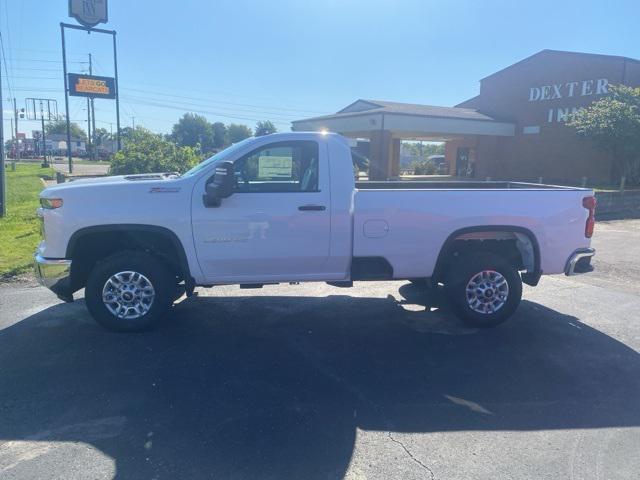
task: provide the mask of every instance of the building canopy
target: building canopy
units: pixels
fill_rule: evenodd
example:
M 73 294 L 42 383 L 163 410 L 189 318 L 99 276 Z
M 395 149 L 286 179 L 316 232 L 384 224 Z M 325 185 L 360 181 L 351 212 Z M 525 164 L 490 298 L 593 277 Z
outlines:
M 373 130 L 388 131 L 392 138 L 409 139 L 446 139 L 450 137 L 469 135 L 513 136 L 515 128 L 514 124 L 497 120 L 470 108 L 444 107 L 373 100 L 360 99 L 334 114 L 304 119 L 292 122 L 292 130 L 297 131 L 318 131 L 325 130 L 339 133 L 352 138 L 368 138 Z
M 400 146 L 401 140 L 425 140 L 446 141 L 458 138 L 473 136 L 514 136 L 515 124 L 508 122 L 500 121 L 470 108 L 452 107 L 444 107 L 360 99 L 334 114 L 304 119 L 292 122 L 292 131 L 329 131 L 339 133 L 350 138 L 369 139 L 368 157 L 370 161 L 369 178 L 377 180 L 395 177 L 399 174 Z

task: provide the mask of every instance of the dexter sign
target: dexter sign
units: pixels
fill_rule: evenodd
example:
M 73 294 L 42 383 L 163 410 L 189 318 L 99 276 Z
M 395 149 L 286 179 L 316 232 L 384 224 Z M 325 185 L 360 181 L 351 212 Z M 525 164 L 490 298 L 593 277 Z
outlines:
M 594 79 L 554 84 L 532 87 L 529 90 L 529 102 L 561 99 L 571 97 L 598 95 L 603 95 L 608 93 L 608 79 L 604 78 Z
M 559 104 L 566 99 L 575 97 L 571 106 L 557 105 L 557 103 L 547 110 L 547 123 L 560 122 L 558 123 L 566 122 L 572 115 L 591 102 L 593 99 L 588 97 L 600 96 L 608 94 L 609 81 L 605 78 L 588 79 L 588 80 L 553 83 L 547 85 L 535 86 L 529 88 L 529 102 L 543 102 L 555 100 L 560 100 Z
M 69 95 L 96 98 L 114 99 L 116 94 L 115 89 L 115 80 L 111 77 L 106 77 L 69 73 L 68 75 Z

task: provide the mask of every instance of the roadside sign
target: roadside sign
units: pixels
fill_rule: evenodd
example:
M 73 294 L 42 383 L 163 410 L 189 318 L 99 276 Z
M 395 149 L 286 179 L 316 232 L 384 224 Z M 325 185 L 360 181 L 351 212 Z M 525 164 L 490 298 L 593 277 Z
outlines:
M 107 0 L 69 0 L 69 16 L 75 19 L 82 25 L 89 28 L 93 27 L 100 23 L 106 23 L 108 20 Z
M 69 95 L 93 98 L 97 98 L 114 99 L 116 94 L 115 87 L 115 79 L 112 77 L 107 77 L 71 73 L 68 74 Z
M 49 121 L 58 119 L 57 101 L 53 99 L 37 98 L 25 98 L 25 109 L 21 109 L 24 113 L 26 109 L 26 116 L 28 120 L 44 120 Z M 24 114 L 23 116 L 20 118 L 24 118 Z

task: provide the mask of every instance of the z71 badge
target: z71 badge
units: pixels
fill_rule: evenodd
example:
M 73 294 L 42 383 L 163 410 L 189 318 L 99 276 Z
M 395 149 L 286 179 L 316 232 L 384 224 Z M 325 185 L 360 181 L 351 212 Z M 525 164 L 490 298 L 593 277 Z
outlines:
M 149 191 L 149 193 L 177 193 L 180 191 L 180 187 L 151 187 Z

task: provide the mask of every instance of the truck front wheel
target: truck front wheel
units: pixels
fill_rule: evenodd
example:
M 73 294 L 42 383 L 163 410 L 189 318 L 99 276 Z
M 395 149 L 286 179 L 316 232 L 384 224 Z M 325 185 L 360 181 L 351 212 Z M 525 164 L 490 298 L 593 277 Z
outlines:
M 497 325 L 507 320 L 516 310 L 521 300 L 522 292 L 522 282 L 518 270 L 506 260 L 497 255 L 489 253 L 482 253 L 477 255 L 465 255 L 457 260 L 452 264 L 446 277 L 445 288 L 450 305 L 458 317 L 466 323 L 476 327 L 489 327 Z
M 167 312 L 174 299 L 176 280 L 161 261 L 148 253 L 136 251 L 127 251 L 112 255 L 96 264 L 89 275 L 85 289 L 85 301 L 88 309 L 94 319 L 102 326 L 112 331 L 125 332 L 133 332 L 147 330 L 155 326 Z

